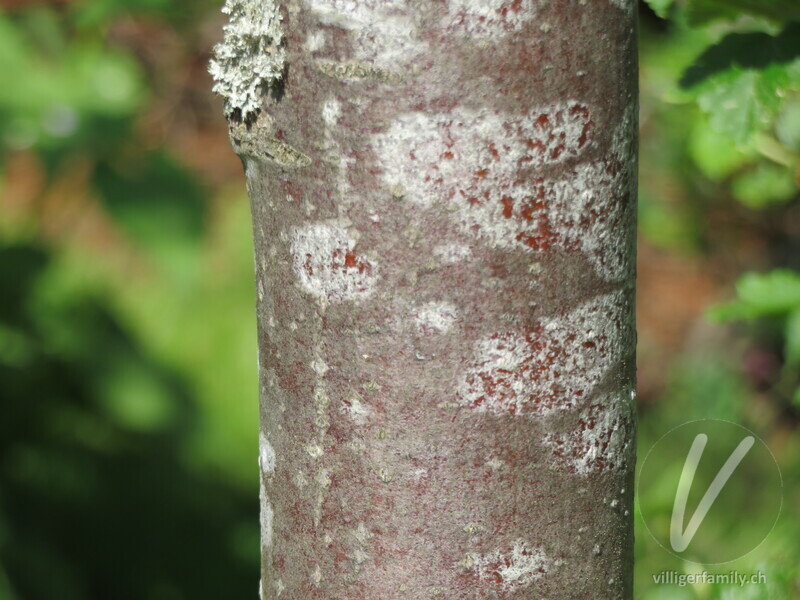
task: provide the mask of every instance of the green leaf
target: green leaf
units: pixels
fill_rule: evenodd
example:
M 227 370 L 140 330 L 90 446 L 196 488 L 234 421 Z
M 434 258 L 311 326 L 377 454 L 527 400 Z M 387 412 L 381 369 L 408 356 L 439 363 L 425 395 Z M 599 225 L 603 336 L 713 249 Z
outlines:
M 716 78 L 697 95 L 697 103 L 703 111 L 709 114 L 710 124 L 717 131 L 725 134 L 738 143 L 744 143 L 757 131 L 765 129 L 769 126 L 772 117 L 777 111 L 780 105 L 780 100 L 778 96 L 763 93 L 764 83 L 759 73 L 752 70 L 733 69 Z
M 694 27 L 698 27 L 706 24 L 712 21 L 721 19 L 730 20 L 734 20 L 741 14 L 738 10 L 727 7 L 722 3 L 711 0 L 689 0 L 686 6 L 686 16 L 688 24 Z
M 797 309 L 789 315 L 786 323 L 785 332 L 786 339 L 785 344 L 785 356 L 787 364 L 795 366 L 800 364 L 800 309 Z
M 704 50 L 682 76 L 680 83 L 682 88 L 691 88 L 714 75 L 737 67 L 741 69 L 762 71 L 777 65 L 789 66 L 800 58 L 800 22 L 786 26 L 777 36 L 761 32 L 741 33 L 728 34 L 717 43 Z
M 800 19 L 800 7 L 796 0 L 688 0 L 686 12 L 688 23 L 693 26 L 701 26 L 718 19 L 734 20 L 743 15 L 747 15 L 765 18 L 780 22 L 785 22 Z
M 680 84 L 708 115 L 713 128 L 739 143 L 744 143 L 755 133 L 771 127 L 783 104 L 783 100 L 789 90 L 800 88 L 800 24 L 791 24 L 775 37 L 764 33 L 730 34 L 701 54 L 682 76 Z
M 787 202 L 794 197 L 797 191 L 793 174 L 789 169 L 775 165 L 761 163 L 753 170 L 741 175 L 734 180 L 731 188 L 734 196 L 745 205 L 751 208 L 760 209 Z
M 800 151 L 800 98 L 795 98 L 785 104 L 780 115 L 777 117 L 775 125 L 775 133 L 779 142 L 788 148 L 795 151 Z
M 752 151 L 744 151 L 727 136 L 721 135 L 712 129 L 709 125 L 708 119 L 703 118 L 697 120 L 692 128 L 688 142 L 690 155 L 701 172 L 710 179 L 717 181 L 724 179 L 745 165 L 757 155 Z
M 784 269 L 777 269 L 764 274 L 751 273 L 740 278 L 736 285 L 737 294 L 741 300 L 774 313 L 784 312 L 800 307 L 800 273 Z
M 669 14 L 669 10 L 672 6 L 674 4 L 674 0 L 644 0 L 656 14 L 658 16 L 663 19 L 667 18 Z
M 729 303 L 713 308 L 710 316 L 719 320 L 752 319 L 764 316 L 784 314 L 800 309 L 800 273 L 784 269 L 777 269 L 767 273 L 750 273 L 743 276 L 736 282 L 737 299 Z

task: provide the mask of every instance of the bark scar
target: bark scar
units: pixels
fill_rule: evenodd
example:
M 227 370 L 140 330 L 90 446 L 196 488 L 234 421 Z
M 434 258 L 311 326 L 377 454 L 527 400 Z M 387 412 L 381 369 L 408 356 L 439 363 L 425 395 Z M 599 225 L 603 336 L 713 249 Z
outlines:
M 252 124 L 229 121 L 229 136 L 234 150 L 242 159 L 251 158 L 272 164 L 284 169 L 294 169 L 305 168 L 311 165 L 312 159 L 300 150 L 275 137 L 275 128 L 271 119 L 262 112 Z

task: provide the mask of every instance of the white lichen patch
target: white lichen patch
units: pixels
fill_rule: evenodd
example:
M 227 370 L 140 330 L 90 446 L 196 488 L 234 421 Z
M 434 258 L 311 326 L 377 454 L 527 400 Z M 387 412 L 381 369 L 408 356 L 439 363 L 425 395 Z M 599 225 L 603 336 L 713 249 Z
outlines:
M 347 556 L 350 560 L 354 575 L 358 575 L 364 563 L 372 558 L 368 553 L 371 539 L 375 536 L 363 522 L 359 522 L 357 527 L 349 531 L 348 539 L 350 550 Z
M 366 403 L 358 396 L 352 396 L 342 402 L 342 409 L 349 418 L 353 420 L 356 424 L 363 425 L 370 413 L 370 410 Z
M 584 164 L 577 167 L 568 178 L 551 183 L 546 195 L 549 213 L 547 221 L 553 244 L 582 252 L 593 265 L 598 275 L 607 280 L 615 281 L 623 279 L 632 271 L 634 258 L 633 239 L 634 204 L 631 199 L 629 185 L 630 174 L 622 167 L 622 163 L 615 161 L 611 163 Z
M 321 443 L 324 438 L 325 433 L 330 424 L 328 409 L 330 403 L 330 399 L 324 387 L 320 386 L 314 390 L 315 412 L 316 414 L 314 422 L 315 428 L 318 435 L 318 439 Z
M 276 458 L 275 453 L 269 441 L 264 434 L 260 432 L 259 435 L 259 463 L 262 474 L 267 475 L 273 474 L 276 466 Z
M 535 382 L 532 375 L 534 356 L 531 345 L 524 335 L 514 332 L 491 335 L 479 341 L 474 351 L 475 359 L 468 370 L 459 390 L 459 403 L 479 412 L 519 415 L 523 414 L 535 390 Z
M 547 196 L 553 215 L 550 219 L 554 242 L 565 248 L 579 250 L 593 263 L 597 274 L 607 280 L 618 281 L 627 278 L 634 269 L 635 247 L 634 227 L 635 217 L 635 199 L 637 181 L 635 173 L 635 105 L 631 104 L 615 127 L 610 148 L 604 161 L 579 165 L 565 179 L 552 183 Z
M 505 464 L 504 462 L 496 457 L 494 457 L 485 463 L 488 467 L 494 471 L 501 469 Z
M 276 0 L 227 0 L 222 10 L 229 18 L 229 22 L 223 27 L 224 41 L 214 47 L 214 57 L 210 63 L 209 70 L 215 82 L 213 90 L 225 99 L 225 114 L 230 117 L 239 113 L 244 120 L 256 114 L 261 109 L 262 95 L 282 77 L 286 59 L 283 45 L 284 37 L 281 25 L 281 16 Z
M 336 98 L 329 98 L 323 105 L 322 114 L 325 124 L 329 127 L 333 127 L 336 125 L 341 113 L 341 105 Z
M 479 340 L 474 349 L 473 360 L 459 387 L 458 403 L 479 413 L 519 416 L 525 415 L 542 416 L 557 410 L 569 409 L 588 398 L 596 386 L 627 352 L 632 342 L 632 311 L 625 292 L 621 291 L 594 298 L 567 315 L 542 319 L 530 330 L 496 333 Z
M 273 519 L 274 515 L 273 510 L 266 493 L 266 489 L 262 480 L 260 487 L 260 512 L 261 546 L 262 550 L 272 547 L 273 527 Z
M 342 28 L 349 31 L 353 56 L 346 59 L 354 59 L 389 69 L 408 63 L 427 49 L 427 44 L 418 39 L 416 26 L 408 8 L 409 0 L 306 0 L 307 5 L 318 17 L 321 23 Z
M 315 478 L 317 484 L 322 488 L 328 488 L 331 484 L 331 480 L 329 475 L 329 471 L 326 469 L 321 469 L 317 474 Z
M 356 540 L 360 546 L 365 547 L 368 543 L 370 539 L 374 537 L 373 533 L 369 531 L 364 522 L 359 522 L 357 528 L 351 531 L 351 534 Z
M 635 0 L 609 0 L 611 4 L 627 13 L 631 14 L 635 11 L 636 4 Z
M 543 443 L 551 449 L 555 462 L 569 471 L 584 476 L 594 472 L 620 469 L 630 464 L 633 434 L 633 407 L 627 391 L 618 397 L 612 396 L 593 404 L 583 411 L 573 431 L 561 434 L 547 434 Z
M 306 40 L 306 50 L 311 53 L 316 52 L 320 50 L 325 47 L 326 41 L 326 36 L 324 31 L 318 30 L 309 34 Z
M 416 309 L 413 313 L 413 319 L 418 330 L 425 335 L 438 334 L 445 333 L 449 331 L 457 320 L 458 312 L 455 306 L 447 302 L 429 302 Z
M 488 210 L 495 226 L 502 227 L 508 203 L 521 202 L 531 197 L 522 178 L 518 175 L 521 168 L 556 163 L 579 155 L 589 142 L 593 125 L 588 108 L 576 101 L 532 110 L 527 116 L 519 118 L 485 109 L 476 110 L 460 109 L 441 114 L 405 113 L 395 119 L 386 132 L 373 137 L 372 145 L 384 169 L 383 178 L 390 190 L 402 185 L 408 200 L 422 206 L 429 206 L 435 202 L 455 202 L 475 210 Z M 499 234 L 501 240 L 508 236 Z
M 532 0 L 449 0 L 448 5 L 448 15 L 444 24 L 445 28 L 452 28 L 459 34 L 482 38 L 498 38 L 519 30 L 527 23 L 531 21 L 536 13 Z
M 437 259 L 442 263 L 448 265 L 470 260 L 473 258 L 472 250 L 469 246 L 461 244 L 445 244 L 434 247 L 432 252 Z
M 533 546 L 524 540 L 517 540 L 509 551 L 496 550 L 485 555 L 475 554 L 469 555 L 468 562 L 481 582 L 496 585 L 506 592 L 516 591 L 527 587 L 547 574 L 553 566 L 553 562 L 540 547 Z
M 566 103 L 534 110 L 523 119 L 486 111 L 456 110 L 446 114 L 432 115 L 413 113 L 399 115 L 386 132 L 373 137 L 373 147 L 381 160 L 384 181 L 389 189 L 403 189 L 403 197 L 423 207 L 441 204 L 453 209 L 448 212 L 462 233 L 483 239 L 494 247 L 535 252 L 556 247 L 585 254 L 601 278 L 613 281 L 625 279 L 633 269 L 633 237 L 635 178 L 631 151 L 635 121 L 629 110 L 614 131 L 608 153 L 595 162 L 578 164 L 559 179 L 532 176 L 524 172 L 525 168 L 547 165 L 578 157 L 591 142 L 594 125 L 589 107 L 572 100 Z
M 365 299 L 373 293 L 378 279 L 378 268 L 376 263 L 358 254 L 355 250 L 356 243 L 340 225 L 319 223 L 295 228 L 292 234 L 291 248 L 294 270 L 303 289 L 314 296 L 333 302 Z
M 311 362 L 311 366 L 312 370 L 320 377 L 324 377 L 329 370 L 328 364 L 321 359 L 317 359 Z
M 306 446 L 306 450 L 307 454 L 313 458 L 318 458 L 324 454 L 324 450 L 319 444 L 313 443 Z

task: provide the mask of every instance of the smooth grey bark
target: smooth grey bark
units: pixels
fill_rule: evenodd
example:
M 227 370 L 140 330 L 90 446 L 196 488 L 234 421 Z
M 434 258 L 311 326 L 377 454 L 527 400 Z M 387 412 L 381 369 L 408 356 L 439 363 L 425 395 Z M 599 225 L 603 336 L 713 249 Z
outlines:
M 232 143 L 245 164 L 255 235 L 261 391 L 262 597 L 294 599 L 632 599 L 632 511 L 634 456 L 634 307 L 636 150 L 637 111 L 635 5 L 633 0 L 302 0 L 283 3 L 228 0 L 229 23 L 212 69 L 230 121 Z

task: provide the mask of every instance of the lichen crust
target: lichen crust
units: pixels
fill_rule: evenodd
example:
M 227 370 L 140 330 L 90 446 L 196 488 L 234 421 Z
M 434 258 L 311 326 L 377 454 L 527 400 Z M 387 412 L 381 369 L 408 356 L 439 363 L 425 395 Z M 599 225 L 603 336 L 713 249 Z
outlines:
M 286 57 L 280 11 L 276 0 L 227 0 L 221 11 L 230 17 L 228 23 L 223 27 L 224 41 L 214 47 L 214 57 L 208 66 L 214 82 L 213 91 L 225 98 L 224 111 L 228 118 L 250 119 L 260 112 L 263 94 L 283 78 Z

